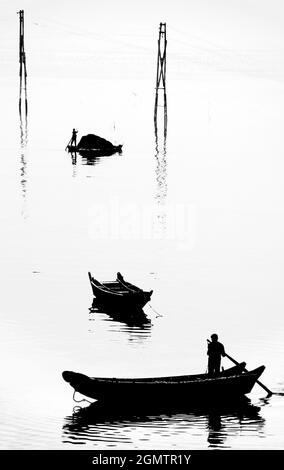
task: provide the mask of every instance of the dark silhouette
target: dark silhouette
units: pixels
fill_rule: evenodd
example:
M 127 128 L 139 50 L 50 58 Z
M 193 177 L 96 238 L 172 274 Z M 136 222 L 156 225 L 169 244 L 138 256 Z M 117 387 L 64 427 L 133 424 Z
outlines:
M 72 165 L 76 165 L 77 161 L 77 155 L 76 150 L 75 152 L 71 152 L 72 164 Z
M 159 102 L 159 92 L 163 93 L 163 98 L 164 118 L 164 133 L 165 139 L 167 134 L 167 105 L 166 82 L 166 50 L 167 46 L 166 31 L 166 23 L 160 23 L 159 31 L 158 48 L 157 68 L 156 83 L 155 107 L 154 110 L 154 119 L 155 129 L 157 129 L 158 112 Z
M 122 145 L 114 145 L 110 142 L 103 138 L 93 134 L 89 134 L 81 137 L 81 138 L 77 145 L 77 135 L 78 131 L 73 128 L 72 136 L 65 149 L 71 152 L 78 151 L 83 157 L 90 158 L 94 158 L 100 156 L 109 156 L 115 153 L 122 153 Z
M 226 355 L 224 347 L 222 343 L 218 342 L 218 336 L 217 334 L 213 334 L 212 333 L 211 338 L 212 341 L 208 343 L 208 349 L 207 353 L 208 357 L 208 374 L 211 375 L 215 375 L 220 373 L 221 357 Z
M 77 130 L 73 128 L 71 140 L 70 145 L 72 146 L 73 144 L 76 148 L 77 144 L 77 135 L 78 131 Z
M 88 273 L 92 291 L 94 296 L 100 304 L 116 310 L 138 310 L 143 308 L 150 300 L 153 290 L 149 291 L 144 291 L 138 287 L 124 280 L 121 274 L 117 272 L 117 279 L 114 281 L 101 283 L 92 277 L 91 273 Z
M 20 77 L 19 103 L 19 111 L 21 116 L 22 110 L 22 90 L 25 94 L 25 117 L 27 117 L 28 108 L 27 95 L 27 76 L 26 61 L 26 57 L 24 43 L 24 10 L 21 10 L 18 12 L 20 21 L 19 34 L 19 57 L 20 69 L 19 73 Z
M 89 309 L 90 313 L 100 312 L 107 315 L 114 321 L 120 322 L 125 324 L 130 327 L 137 327 L 141 329 L 151 329 L 151 321 L 146 315 L 142 308 L 133 308 L 129 307 L 119 308 L 119 305 L 117 308 L 109 307 L 104 304 L 101 304 L 98 299 L 94 298 L 92 303 L 92 307 Z
M 186 432 L 202 432 L 204 420 L 208 422 L 207 429 L 203 431 L 208 433 L 208 447 L 218 448 L 223 447 L 225 439 L 234 435 L 246 435 L 251 427 L 260 434 L 266 422 L 259 413 L 261 409 L 251 404 L 250 400 L 218 404 L 214 401 L 213 411 L 211 406 L 193 407 L 189 400 L 181 405 L 178 400 L 173 403 L 168 401 L 164 403 L 146 404 L 142 401 L 137 403 L 134 408 L 129 403 L 125 406 L 115 403 L 104 403 L 96 402 L 86 407 L 75 406 L 72 414 L 65 417 L 62 430 L 62 442 L 75 444 L 82 443 L 101 446 L 103 442 L 109 442 L 110 437 L 123 444 L 131 442 L 131 436 L 124 434 L 123 430 L 132 425 L 137 429 L 142 427 L 149 432 L 149 441 L 162 419 L 165 432 L 172 433 L 174 439 Z
M 240 373 L 241 365 L 232 367 L 209 379 L 207 374 L 149 377 L 130 377 L 126 378 L 110 377 L 90 377 L 78 372 L 68 371 L 63 371 L 62 376 L 65 381 L 78 392 L 87 397 L 108 403 L 117 403 L 117 406 L 122 406 L 122 402 L 129 407 L 131 402 L 134 407 L 140 402 L 154 404 L 161 404 L 164 400 L 167 404 L 169 401 L 182 403 L 182 401 L 201 404 L 206 402 L 208 405 L 210 400 L 213 405 L 219 400 L 236 400 L 248 393 L 250 393 L 256 381 L 264 371 L 265 367 L 261 366 L 247 373 Z
M 109 141 L 105 139 L 94 134 L 88 134 L 83 136 L 82 136 L 78 144 L 78 148 L 88 150 L 103 149 L 105 150 L 109 149 L 113 149 L 114 145 Z M 116 146 L 118 147 L 122 147 L 121 144 L 120 146 Z

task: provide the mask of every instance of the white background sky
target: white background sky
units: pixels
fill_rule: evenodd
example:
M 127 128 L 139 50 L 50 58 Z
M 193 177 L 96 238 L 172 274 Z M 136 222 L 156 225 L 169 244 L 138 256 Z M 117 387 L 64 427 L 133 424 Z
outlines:
M 167 22 L 168 32 L 168 52 L 175 64 L 184 64 L 184 70 L 179 70 L 179 75 L 190 75 L 191 70 L 187 70 L 188 66 L 192 68 L 197 64 L 215 70 L 239 71 L 278 79 L 283 77 L 284 37 L 284 5 L 282 1 L 254 0 L 162 0 L 146 1 L 114 0 L 96 1 L 92 0 L 72 1 L 43 1 L 33 0 L 11 1 L 1 0 L 0 33 L 0 60 L 6 67 L 1 69 L 3 75 L 13 75 L 15 69 L 18 40 L 18 22 L 15 11 L 25 9 L 26 33 L 26 45 L 28 65 L 34 76 L 39 74 L 44 76 L 65 73 L 60 66 L 63 56 L 65 61 L 69 58 L 69 73 L 73 71 L 78 75 L 78 64 L 83 75 L 87 71 L 88 62 L 96 60 L 107 76 L 105 57 L 113 59 L 112 70 L 120 64 L 119 76 L 130 77 L 138 67 L 140 75 L 146 70 L 146 76 L 156 54 L 156 44 L 159 21 Z M 135 66 L 132 71 L 127 64 L 130 59 Z M 57 71 L 52 70 L 55 64 Z M 72 71 L 72 64 L 76 66 Z

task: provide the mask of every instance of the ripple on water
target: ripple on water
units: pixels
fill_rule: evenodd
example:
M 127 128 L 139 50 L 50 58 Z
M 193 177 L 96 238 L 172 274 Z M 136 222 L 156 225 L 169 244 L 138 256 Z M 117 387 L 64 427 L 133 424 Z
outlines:
M 111 443 L 117 447 L 125 448 L 136 447 L 147 448 L 150 444 L 152 448 L 170 448 L 174 447 L 185 448 L 191 447 L 202 448 L 210 447 L 219 448 L 230 447 L 230 439 L 238 435 L 238 440 L 245 448 L 245 441 L 248 436 L 260 435 L 265 420 L 259 415 L 260 408 L 249 404 L 245 409 L 232 411 L 231 413 L 209 412 L 174 413 L 157 415 L 146 412 L 132 415 L 128 412 L 104 410 L 105 408 L 95 403 L 81 410 L 71 416 L 67 416 L 63 425 L 62 442 L 69 444 L 79 443 L 90 444 L 95 447 L 102 447 L 107 446 Z

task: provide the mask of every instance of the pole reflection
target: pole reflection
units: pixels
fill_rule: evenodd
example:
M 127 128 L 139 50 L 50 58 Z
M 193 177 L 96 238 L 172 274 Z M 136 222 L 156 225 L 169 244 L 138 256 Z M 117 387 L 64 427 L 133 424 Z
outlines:
M 155 168 L 157 188 L 156 191 L 155 199 L 157 206 L 157 221 L 156 232 L 157 238 L 164 238 L 167 227 L 167 223 L 166 202 L 168 187 L 167 186 L 167 121 L 162 122 L 161 126 L 158 125 L 158 121 L 156 119 L 154 128 L 155 132 L 155 154 L 156 166 Z
M 27 218 L 28 214 L 27 213 L 27 161 L 26 156 L 28 140 L 28 127 L 27 114 L 25 111 L 22 116 L 21 109 L 19 114 L 20 132 L 20 182 L 22 198 L 22 206 L 21 213 L 24 218 Z
M 28 112 L 27 85 L 27 80 L 26 57 L 24 43 L 24 10 L 18 11 L 19 17 L 19 61 L 20 65 L 19 74 L 20 78 L 19 85 L 19 111 L 20 133 L 20 180 L 22 197 L 23 203 L 21 213 L 25 219 L 27 215 L 26 199 L 27 195 L 27 168 L 26 151 L 28 140 L 28 124 L 27 120 Z

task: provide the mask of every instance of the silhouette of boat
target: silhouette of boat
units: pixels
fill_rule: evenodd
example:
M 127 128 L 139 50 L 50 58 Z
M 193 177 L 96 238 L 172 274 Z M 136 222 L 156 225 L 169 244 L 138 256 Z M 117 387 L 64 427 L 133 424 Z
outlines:
M 90 272 L 88 274 L 93 294 L 99 304 L 107 306 L 109 308 L 115 308 L 119 310 L 124 309 L 142 309 L 145 304 L 149 301 L 153 292 L 152 290 L 148 292 L 144 291 L 140 288 L 124 280 L 123 276 L 118 272 L 116 281 L 108 282 L 100 282 L 93 278 Z
M 245 362 L 238 365 L 223 371 L 218 376 L 210 376 L 207 374 L 146 378 L 103 378 L 89 377 L 83 374 L 70 371 L 65 371 L 62 373 L 63 379 L 67 382 L 78 392 L 90 398 L 107 402 L 134 404 L 141 402 L 160 403 L 164 402 L 169 403 L 177 400 L 180 402 L 208 402 L 214 400 L 238 398 L 250 392 L 258 379 L 266 367 L 261 366 L 251 371 L 244 372 Z
M 69 143 L 66 148 L 70 152 L 79 152 L 83 157 L 88 158 L 93 158 L 99 156 L 109 156 L 115 153 L 121 153 L 122 149 L 122 145 L 114 145 L 109 141 L 96 135 L 92 134 L 87 135 L 82 137 L 77 145 L 72 145 L 72 143 Z

